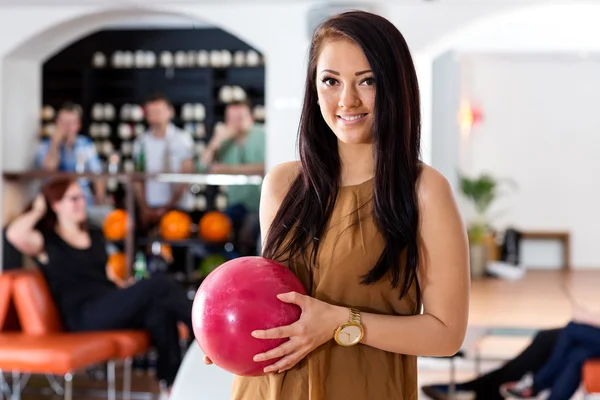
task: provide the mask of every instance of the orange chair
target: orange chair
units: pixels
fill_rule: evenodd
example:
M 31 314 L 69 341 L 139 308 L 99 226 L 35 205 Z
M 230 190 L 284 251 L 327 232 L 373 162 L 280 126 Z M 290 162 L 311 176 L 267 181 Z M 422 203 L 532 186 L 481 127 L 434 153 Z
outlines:
M 584 364 L 582 373 L 583 387 L 587 398 L 591 395 L 595 395 L 600 394 L 600 359 L 594 359 L 588 361 Z
M 90 338 L 108 339 L 116 344 L 117 350 L 116 358 L 124 361 L 123 399 L 129 399 L 131 395 L 131 369 L 133 357 L 138 354 L 146 353 L 150 346 L 149 335 L 143 331 L 128 330 L 118 331 L 108 331 L 84 333 L 65 333 L 60 320 L 59 314 L 44 277 L 38 269 L 19 271 L 13 275 L 13 296 L 23 333 L 34 336 L 45 336 L 55 334 L 61 334 L 84 336 Z
M 22 332 L 11 332 L 1 331 L 0 336 L 0 371 L 13 371 L 13 396 L 20 399 L 21 383 L 20 373 L 32 374 L 54 374 L 64 376 L 65 383 L 64 392 L 64 399 L 72 400 L 72 378 L 75 371 L 99 363 L 107 362 L 109 373 L 114 377 L 114 358 L 118 355 L 116 343 L 109 338 L 92 337 L 88 335 L 68 334 L 61 334 L 37 336 L 29 335 Z M 0 275 L 0 326 L 4 327 L 10 309 L 14 287 L 14 274 L 5 273 Z M 110 381 L 108 387 L 108 399 L 115 399 L 114 380 L 112 386 Z M 3 378 L 0 382 L 3 394 L 8 390 Z
M 6 329 L 11 301 L 11 281 L 10 277 L 6 274 L 0 274 L 0 338 L 2 333 Z M 6 382 L 4 379 L 3 371 L 0 369 L 0 399 L 5 397 L 10 398 L 10 392 Z

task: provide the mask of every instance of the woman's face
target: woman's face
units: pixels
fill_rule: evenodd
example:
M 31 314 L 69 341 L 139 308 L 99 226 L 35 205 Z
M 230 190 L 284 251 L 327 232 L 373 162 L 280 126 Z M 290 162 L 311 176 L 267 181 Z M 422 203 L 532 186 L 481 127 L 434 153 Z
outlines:
M 57 215 L 58 219 L 75 223 L 80 223 L 85 221 L 86 217 L 86 199 L 79 185 L 77 184 L 72 184 L 65 193 L 62 199 L 55 203 L 53 206 L 54 211 Z
M 371 68 L 361 48 L 352 41 L 344 39 L 327 40 L 323 45 L 317 61 L 316 82 L 317 93 L 322 116 L 330 128 L 341 142 L 348 144 L 364 144 L 372 142 L 374 119 L 375 91 L 375 82 Z

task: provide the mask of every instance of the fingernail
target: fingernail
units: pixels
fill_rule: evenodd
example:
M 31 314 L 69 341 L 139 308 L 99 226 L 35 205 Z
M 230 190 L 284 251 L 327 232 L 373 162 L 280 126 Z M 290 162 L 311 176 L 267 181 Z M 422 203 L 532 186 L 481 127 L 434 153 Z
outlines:
M 258 337 L 259 335 L 260 334 L 256 331 L 254 331 L 250 334 L 254 337 Z

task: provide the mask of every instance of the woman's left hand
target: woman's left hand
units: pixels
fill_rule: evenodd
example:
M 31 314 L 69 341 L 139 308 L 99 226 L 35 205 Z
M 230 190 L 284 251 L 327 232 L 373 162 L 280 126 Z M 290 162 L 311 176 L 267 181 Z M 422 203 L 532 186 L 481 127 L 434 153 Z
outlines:
M 300 361 L 313 350 L 327 341 L 332 339 L 336 328 L 348 320 L 349 315 L 347 308 L 335 306 L 305 295 L 293 292 L 278 295 L 279 299 L 284 302 L 298 305 L 303 310 L 298 321 L 290 325 L 266 330 L 260 330 L 252 332 L 253 336 L 260 339 L 267 339 L 290 338 L 285 343 L 269 351 L 255 355 L 254 361 L 259 362 L 282 357 L 280 360 L 264 369 L 264 373 L 282 372 L 291 368 Z

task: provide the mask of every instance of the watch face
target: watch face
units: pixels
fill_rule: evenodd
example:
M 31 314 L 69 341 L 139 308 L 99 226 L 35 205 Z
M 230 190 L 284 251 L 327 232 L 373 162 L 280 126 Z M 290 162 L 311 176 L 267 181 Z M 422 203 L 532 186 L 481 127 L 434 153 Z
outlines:
M 357 343 L 361 338 L 361 330 L 359 326 L 349 325 L 351 326 L 346 326 L 339 332 L 338 339 L 341 344 L 346 345 L 352 345 Z

